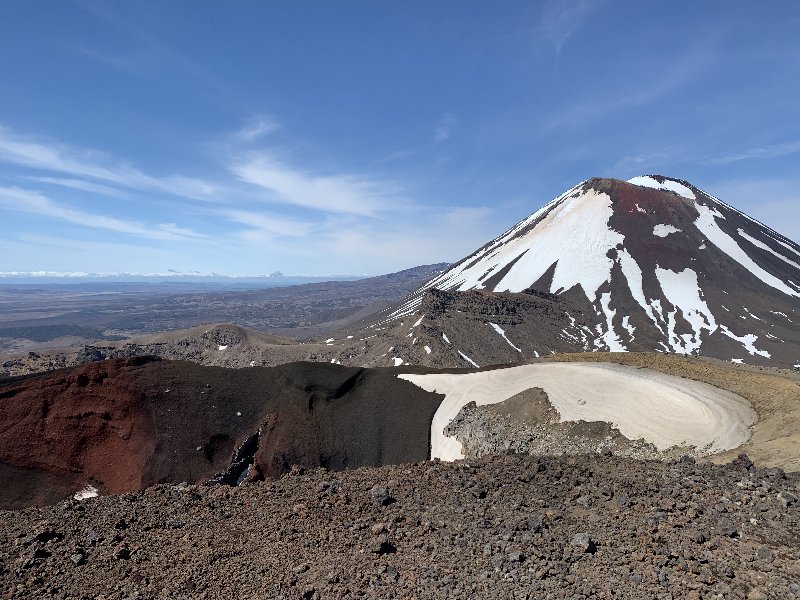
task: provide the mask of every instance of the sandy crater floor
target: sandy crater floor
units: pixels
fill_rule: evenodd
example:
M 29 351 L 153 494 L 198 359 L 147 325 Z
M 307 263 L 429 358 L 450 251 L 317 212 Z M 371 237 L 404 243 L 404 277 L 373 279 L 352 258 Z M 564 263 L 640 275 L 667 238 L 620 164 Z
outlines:
M 747 400 L 731 392 L 694 380 L 668 375 L 647 369 L 607 363 L 545 363 L 464 374 L 397 375 L 428 391 L 444 394 L 445 398 L 433 418 L 431 429 L 431 457 L 446 460 L 462 459 L 462 449 L 459 441 L 442 433 L 445 427 L 468 402 L 475 401 L 478 406 L 501 402 L 527 389 L 538 387 L 544 390 L 554 408 L 560 413 L 561 421 L 607 421 L 630 439 L 642 438 L 662 450 L 675 446 L 693 446 L 706 453 L 712 454 L 742 446 L 750 437 L 750 428 L 757 420 L 757 415 Z

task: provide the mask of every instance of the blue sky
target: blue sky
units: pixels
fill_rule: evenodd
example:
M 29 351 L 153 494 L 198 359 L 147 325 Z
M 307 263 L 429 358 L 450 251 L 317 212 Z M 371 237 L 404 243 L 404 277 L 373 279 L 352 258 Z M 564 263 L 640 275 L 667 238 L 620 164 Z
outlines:
M 800 242 L 800 5 L 793 1 L 753 2 L 604 0 L 490 1 L 207 2 L 203 1 L 64 2 L 3 2 L 0 18 L 0 271 L 113 272 L 294 273 L 375 274 L 426 263 L 458 259 L 578 182 L 593 176 L 629 177 L 656 172 L 687 179 Z

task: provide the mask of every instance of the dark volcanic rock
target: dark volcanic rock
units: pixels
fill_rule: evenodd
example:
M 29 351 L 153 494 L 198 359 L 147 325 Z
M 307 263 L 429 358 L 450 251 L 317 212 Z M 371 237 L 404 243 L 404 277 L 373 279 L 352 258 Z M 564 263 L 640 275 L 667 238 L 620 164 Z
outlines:
M 296 466 L 310 468 L 321 466 L 332 470 L 424 460 L 428 457 L 431 419 L 442 398 L 399 379 L 388 369 L 369 370 L 316 363 L 293 363 L 274 368 L 227 369 L 138 357 L 93 363 L 68 370 L 0 381 L 0 509 L 63 500 L 89 484 L 105 493 L 131 492 L 161 482 L 200 482 L 220 474 L 217 481 L 230 484 L 280 476 Z

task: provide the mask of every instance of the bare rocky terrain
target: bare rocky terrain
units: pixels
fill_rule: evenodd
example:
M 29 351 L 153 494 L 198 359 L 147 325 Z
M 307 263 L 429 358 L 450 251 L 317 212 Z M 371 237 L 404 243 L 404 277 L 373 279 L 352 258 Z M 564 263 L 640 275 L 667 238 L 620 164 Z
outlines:
M 0 513 L 0 598 L 102 598 L 107 600 L 173 598 L 665 598 L 795 598 L 800 594 L 799 475 L 755 466 L 744 456 L 725 466 L 696 464 L 691 458 L 672 462 L 642 461 L 593 454 L 567 457 L 503 456 L 451 463 L 427 462 L 333 472 L 321 470 L 238 487 L 161 485 L 139 492 Z
M 0 352 L 8 354 L 15 352 L 39 352 L 57 347 L 70 347 L 104 339 L 134 338 L 152 334 L 172 332 L 204 324 L 231 322 L 249 328 L 299 338 L 312 337 L 343 326 L 396 303 L 444 268 L 444 263 L 416 267 L 395 273 L 362 279 L 289 285 L 250 290 L 242 283 L 236 290 L 224 290 L 219 286 L 172 282 L 153 284 L 94 283 L 65 285 L 3 283 L 0 287 Z

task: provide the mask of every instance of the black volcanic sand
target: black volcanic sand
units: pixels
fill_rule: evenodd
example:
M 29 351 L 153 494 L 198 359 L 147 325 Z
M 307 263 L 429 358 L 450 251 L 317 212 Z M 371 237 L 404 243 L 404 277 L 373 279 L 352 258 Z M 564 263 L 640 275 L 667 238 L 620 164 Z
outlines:
M 560 458 L 508 456 L 448 464 L 435 462 L 334 472 L 320 471 L 237 487 L 162 485 L 144 491 L 0 514 L 0 598 L 103 598 L 107 600 L 166 598 L 582 598 L 795 598 L 800 592 L 800 512 L 797 498 L 800 475 L 754 467 L 745 457 L 725 466 L 699 465 L 688 459 L 675 462 L 642 462 L 595 454 Z
M 299 464 L 307 468 L 321 466 L 331 469 L 386 465 L 428 459 L 431 420 L 442 398 L 398 378 L 392 369 L 369 370 L 317 363 L 295 363 L 273 368 L 228 369 L 181 362 L 138 359 L 96 362 L 72 369 L 0 381 L 0 508 L 18 508 L 35 503 L 54 502 L 70 496 L 89 482 L 103 493 L 130 492 L 160 483 L 204 481 L 227 470 L 236 449 L 249 440 L 243 469 L 229 474 L 234 484 L 240 476 L 254 479 L 277 477 Z

